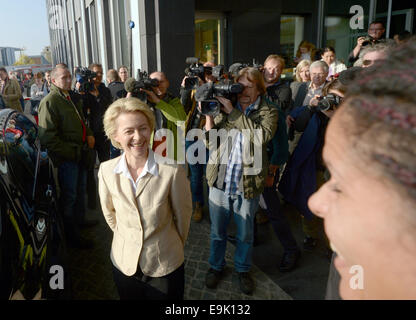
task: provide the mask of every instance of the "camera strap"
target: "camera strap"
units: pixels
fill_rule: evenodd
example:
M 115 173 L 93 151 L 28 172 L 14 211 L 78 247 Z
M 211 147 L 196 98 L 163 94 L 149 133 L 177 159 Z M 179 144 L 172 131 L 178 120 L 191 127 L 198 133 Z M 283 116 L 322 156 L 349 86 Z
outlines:
M 77 108 L 73 102 L 69 94 L 68 95 L 64 97 L 71 103 L 75 110 L 79 118 L 82 125 L 83 131 L 82 141 L 85 142 L 86 140 L 86 127 L 79 112 Z

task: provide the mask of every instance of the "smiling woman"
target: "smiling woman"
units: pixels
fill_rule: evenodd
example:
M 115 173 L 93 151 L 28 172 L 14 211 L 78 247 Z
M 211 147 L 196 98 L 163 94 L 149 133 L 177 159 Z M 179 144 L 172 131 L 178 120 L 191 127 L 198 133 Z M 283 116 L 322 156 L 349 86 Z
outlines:
M 364 71 L 348 93 L 347 99 L 331 120 L 327 132 L 323 156 L 332 177 L 309 201 L 309 206 L 313 212 L 325 220 L 325 230 L 338 256 L 335 261 L 335 266 L 341 275 L 340 294 L 343 299 L 416 299 L 416 217 L 415 213 L 416 201 L 416 99 L 414 95 L 416 91 L 416 43 L 412 42 L 393 51 L 386 60 Z M 356 270 L 357 266 L 362 270 L 362 286 L 355 287 L 351 281 L 352 277 L 351 270 Z
M 188 234 L 192 209 L 191 194 L 185 170 L 181 166 L 157 164 L 150 148 L 150 139 L 155 126 L 155 119 L 152 111 L 145 103 L 136 98 L 124 98 L 116 101 L 107 110 L 104 117 L 104 130 L 114 146 L 123 149 L 124 153 L 119 157 L 102 163 L 98 174 L 99 180 L 99 192 L 102 210 L 107 223 L 114 233 L 111 252 L 111 259 L 113 266 L 114 279 L 121 299 L 183 299 L 184 289 L 184 245 Z

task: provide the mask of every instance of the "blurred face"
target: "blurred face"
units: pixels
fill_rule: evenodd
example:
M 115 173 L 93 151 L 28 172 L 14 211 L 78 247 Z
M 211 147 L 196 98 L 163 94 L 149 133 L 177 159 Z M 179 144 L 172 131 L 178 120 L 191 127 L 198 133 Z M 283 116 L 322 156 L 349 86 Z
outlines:
M 381 38 L 385 31 L 385 30 L 382 24 L 378 24 L 379 23 L 375 24 L 371 24 L 368 30 L 368 35 L 369 35 L 375 39 L 377 40 Z
M 277 82 L 279 79 L 283 70 L 282 66 L 279 60 L 271 59 L 265 63 L 264 68 L 263 74 L 265 82 L 271 84 Z
M 321 86 L 325 81 L 328 75 L 328 72 L 324 72 L 326 71 L 321 67 L 312 67 L 314 68 L 310 68 L 310 75 L 312 83 L 316 86 Z
M 42 78 L 37 78 L 36 77 L 35 82 L 38 86 L 41 86 L 43 82 Z
M 371 52 L 370 52 L 364 55 L 362 59 L 363 61 L 362 67 L 364 68 L 372 66 L 375 62 L 376 61 L 380 60 L 384 60 L 386 57 L 386 56 L 385 52 L 375 51 Z
M 210 70 L 205 71 L 204 76 L 205 83 L 206 82 L 215 82 L 216 80 L 216 79 L 212 74 L 212 69 Z M 205 67 L 211 67 L 211 68 L 215 66 L 216 65 L 212 62 L 207 62 L 202 65 Z
M 404 207 L 403 200 L 386 181 L 381 179 L 379 174 L 369 170 L 367 165 L 360 160 L 360 156 L 352 148 L 351 142 L 346 139 L 344 130 L 339 121 L 345 115 L 342 108 L 334 114 L 326 133 L 323 157 L 331 176 L 330 180 L 323 185 L 308 201 L 309 208 L 317 215 L 324 219 L 325 230 L 333 249 L 338 255 L 333 264 L 341 275 L 340 288 L 340 294 L 343 299 L 400 299 L 412 297 L 416 298 L 416 276 L 414 272 L 416 264 L 415 224 L 405 216 L 410 214 L 412 210 Z M 361 286 L 357 288 L 358 281 L 357 275 L 362 279 Z
M 45 73 L 45 79 L 49 84 L 51 80 L 50 73 Z
M 302 80 L 302 82 L 306 82 L 310 81 L 311 77 L 310 79 L 310 70 L 309 66 L 305 66 L 300 70 L 299 74 Z
M 159 98 L 163 98 L 166 94 L 169 87 L 169 82 L 164 74 L 159 72 L 157 72 L 150 75 L 151 80 L 152 79 L 156 79 L 159 81 L 159 85 L 157 87 L 153 87 L 153 90 L 155 93 Z
M 331 51 L 329 51 L 325 52 L 322 56 L 322 58 L 328 65 L 329 67 L 335 60 L 335 53 Z
M 60 68 L 56 70 L 58 71 L 57 72 L 55 78 L 52 78 L 52 83 L 60 89 L 62 90 L 69 91 L 71 88 L 71 84 L 72 78 L 71 80 L 71 75 L 68 69 Z
M 120 68 L 119 71 L 119 76 L 122 82 L 125 82 L 126 81 L 128 77 L 128 73 L 126 68 Z
M 309 52 L 308 48 L 306 47 L 300 47 L 300 50 L 301 54 L 304 54 Z
M 256 83 L 252 82 L 248 79 L 246 75 L 243 75 L 238 81 L 238 83 L 240 83 L 244 86 L 244 90 L 242 92 L 238 94 L 238 99 L 239 103 L 243 106 L 248 106 L 256 101 L 258 97 L 260 94 L 259 90 L 257 88 Z
M 101 67 L 94 66 L 96 67 L 93 67 L 92 71 L 98 74 L 97 75 L 95 78 L 93 78 L 95 84 L 98 85 L 102 82 L 103 76 L 103 71 Z
M 116 120 L 116 125 L 117 129 L 114 138 L 121 146 L 127 157 L 132 157 L 138 159 L 147 158 L 151 134 L 151 129 L 148 121 L 145 115 L 141 112 L 129 112 L 120 114 Z
M 7 72 L 1 71 L 0 72 L 0 78 L 3 82 L 4 81 L 7 79 Z

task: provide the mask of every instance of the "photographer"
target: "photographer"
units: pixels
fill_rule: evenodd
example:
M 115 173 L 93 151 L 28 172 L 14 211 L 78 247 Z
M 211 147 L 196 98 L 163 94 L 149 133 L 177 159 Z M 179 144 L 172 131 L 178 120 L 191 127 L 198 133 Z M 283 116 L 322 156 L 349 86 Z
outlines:
M 154 141 L 153 142 L 152 149 L 162 156 L 175 160 L 180 160 L 181 153 L 178 153 L 178 143 L 177 138 L 178 122 L 186 120 L 186 114 L 180 100 L 168 91 L 170 85 L 169 81 L 164 73 L 158 71 L 151 74 L 148 78 L 156 80 L 157 86 L 152 86 L 149 89 L 141 88 L 140 91 L 146 93 L 147 102 L 154 113 L 156 121 Z M 174 141 L 174 145 L 166 143 L 166 137 L 157 137 L 157 129 L 167 129 L 173 133 Z M 133 96 L 132 95 L 131 91 L 127 95 L 127 97 Z
M 209 207 L 211 222 L 211 238 L 209 263 L 210 267 L 206 276 L 206 287 L 215 288 L 220 280 L 225 266 L 225 256 L 227 241 L 227 226 L 233 213 L 236 225 L 237 225 L 236 248 L 234 263 L 238 276 L 241 291 L 246 294 L 251 294 L 254 289 L 254 282 L 249 272 L 252 264 L 252 257 L 254 218 L 264 186 L 265 178 L 267 174 L 268 164 L 266 145 L 272 138 L 277 128 L 278 114 L 277 109 L 268 103 L 264 96 L 266 92 L 262 73 L 257 68 L 243 68 L 235 81 L 245 89 L 237 95 L 236 102 L 232 103 L 229 99 L 219 96 L 215 97 L 221 104 L 221 110 L 217 116 L 207 115 L 205 127 L 208 148 L 212 154 L 207 165 L 206 175 L 209 187 Z M 217 147 L 219 129 L 225 130 L 229 134 L 236 133 L 233 139 L 231 152 L 228 147 L 228 138 Z M 248 148 L 254 152 L 254 156 L 260 156 L 255 152 L 261 152 L 261 163 L 248 164 L 245 155 Z M 227 160 L 225 164 L 220 160 Z
M 363 36 L 358 38 L 357 40 L 357 44 L 353 50 L 350 54 L 348 58 L 348 62 L 353 66 L 354 62 L 358 60 L 361 51 L 365 46 L 378 43 L 383 36 L 385 32 L 385 27 L 383 22 L 381 21 L 376 20 L 371 23 L 368 30 L 368 36 Z
M 202 129 L 205 123 L 205 119 L 198 108 L 195 98 L 195 87 L 191 87 L 186 85 L 193 75 L 194 79 L 198 82 L 198 87 L 209 81 L 216 82 L 216 78 L 213 77 L 212 73 L 212 69 L 216 65 L 211 62 L 205 62 L 200 70 L 198 70 L 197 63 L 193 64 L 188 70 L 187 75 L 183 78 L 180 91 L 181 101 L 185 109 L 187 115 L 186 128 L 186 134 L 189 130 L 196 129 Z M 192 196 L 193 208 L 192 219 L 196 222 L 200 222 L 203 217 L 204 198 L 203 193 L 203 177 L 205 173 L 206 165 L 198 162 L 199 163 L 192 164 L 188 163 L 190 174 L 190 180 Z M 196 144 L 203 143 L 195 138 L 195 141 L 186 141 L 185 144 L 186 151 L 192 146 L 196 147 Z M 188 72 L 190 68 L 192 72 Z
M 321 221 L 315 216 L 311 212 L 307 204 L 308 199 L 317 189 L 323 182 L 325 168 L 321 158 L 324 135 L 329 119 L 342 101 L 347 88 L 336 79 L 329 83 L 323 88 L 321 97 L 317 98 L 307 107 L 299 108 L 294 116 L 295 120 L 300 120 L 295 125 L 305 127 L 301 129 L 303 133 L 287 164 L 278 188 L 286 201 L 294 205 L 302 215 L 303 230 L 305 234 L 304 245 L 304 250 L 312 250 L 316 247 L 319 236 Z

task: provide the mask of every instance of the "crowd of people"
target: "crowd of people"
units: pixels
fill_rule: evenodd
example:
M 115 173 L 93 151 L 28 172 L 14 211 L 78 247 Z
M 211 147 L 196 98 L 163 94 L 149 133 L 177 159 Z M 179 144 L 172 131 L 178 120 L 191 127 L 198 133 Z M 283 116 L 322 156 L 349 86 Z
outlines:
M 93 249 L 93 241 L 81 237 L 81 228 L 94 226 L 98 221 L 86 219 L 86 197 L 90 208 L 96 208 L 97 189 L 105 220 L 114 233 L 111 251 L 114 279 L 121 299 L 184 299 L 184 247 L 192 220 L 197 223 L 203 219 L 203 208 L 207 206 L 211 228 L 209 266 L 205 280 L 207 288 L 215 289 L 223 276 L 228 235 L 227 229 L 232 216 L 236 225 L 234 265 L 242 293 L 253 294 L 255 283 L 251 275 L 253 244 L 257 238 L 256 216 L 264 212 L 284 250 L 279 266 L 280 272 L 288 272 L 296 268 L 301 252 L 281 204 L 292 204 L 302 216 L 305 251 L 316 248 L 324 220 L 328 255 L 332 260 L 328 291 L 343 298 L 416 298 L 414 273 L 416 246 L 414 213 L 416 180 L 415 143 L 416 41 L 402 35 L 395 44 L 381 40 L 385 25 L 375 20 L 368 30 L 369 38 L 361 37 L 349 58 L 350 68 L 336 59 L 334 47 L 317 50 L 306 41 L 299 46 L 293 82 L 281 78 L 286 61 L 277 54 L 269 55 L 261 67 L 244 67 L 231 79 L 243 89 L 233 96 L 215 96 L 221 108 L 216 114 L 203 112 L 198 88 L 220 81 L 211 73 L 215 64 L 206 61 L 196 87 L 187 86 L 189 74 L 183 79 L 179 96 L 170 93 L 168 76 L 159 70 L 148 76 L 156 81 L 152 87 L 140 87 L 141 100 L 128 84 L 128 69 L 124 66 L 106 73 L 107 87 L 103 82 L 103 67 L 96 62 L 88 67 L 95 74 L 88 91 L 63 63 L 44 75 L 36 74 L 31 88 L 32 112 L 38 122 L 40 140 L 57 170 L 60 204 L 68 244 L 83 249 Z M 20 111 L 19 96 L 11 93 L 20 90 L 18 82 L 8 76 L 5 69 L 0 69 L 2 95 L 6 105 Z M 366 271 L 365 287 L 361 292 L 349 288 L 349 268 L 353 265 L 362 265 Z M 99 161 L 98 189 L 95 176 L 97 156 Z M 217 132 L 226 132 L 227 139 L 222 140 Z M 177 161 L 171 164 L 159 160 L 167 158 Z M 208 197 L 204 198 L 204 182 L 208 187 Z M 388 272 L 393 274 L 391 281 L 385 280 Z M 173 132 L 171 139 L 160 133 Z M 186 153 L 185 160 L 181 155 L 182 145 Z

